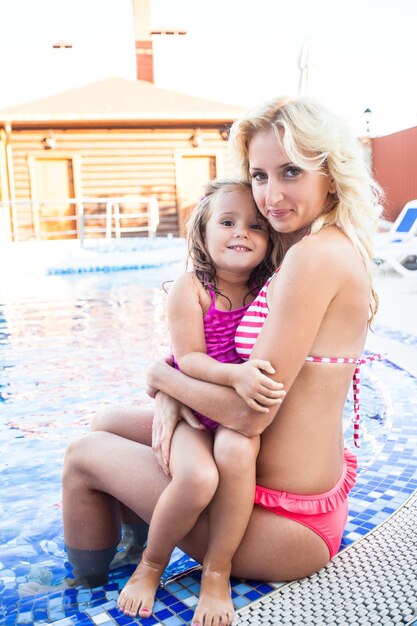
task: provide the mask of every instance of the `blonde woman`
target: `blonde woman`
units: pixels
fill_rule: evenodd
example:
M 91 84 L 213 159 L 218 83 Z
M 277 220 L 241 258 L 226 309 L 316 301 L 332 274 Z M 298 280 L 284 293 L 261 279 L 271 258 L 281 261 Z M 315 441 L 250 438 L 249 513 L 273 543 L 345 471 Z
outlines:
M 252 438 L 261 434 L 261 446 L 257 459 L 255 504 L 244 536 L 234 555 L 231 573 L 237 577 L 280 581 L 298 579 L 322 568 L 338 550 L 347 517 L 347 496 L 355 481 L 356 458 L 345 446 L 342 425 L 342 413 L 352 378 L 361 361 L 368 328 L 376 310 L 376 298 L 372 286 L 370 241 L 379 216 L 380 192 L 370 173 L 359 143 L 343 122 L 313 100 L 283 98 L 252 111 L 233 125 L 230 140 L 244 178 L 250 182 L 257 206 L 280 238 L 280 255 L 278 267 L 245 314 L 236 335 L 236 349 L 243 358 L 268 360 L 276 372 L 271 379 L 285 383 L 286 400 L 264 413 L 256 412 L 229 386 L 191 378 L 164 362 L 153 363 L 148 372 L 149 393 L 156 393 L 155 432 L 161 433 L 154 446 L 157 453 L 165 447 L 187 406 L 219 422 L 223 426 Z M 118 526 L 114 501 L 119 500 L 148 522 L 160 495 L 169 482 L 149 446 L 150 421 L 143 424 L 141 443 L 98 431 L 78 441 L 68 452 L 64 477 L 64 516 L 66 544 L 82 550 L 104 551 L 118 542 Z M 217 626 L 227 623 L 228 581 L 230 574 L 226 562 L 214 569 L 207 564 L 193 626 Z M 201 563 L 207 551 L 210 504 L 179 546 Z

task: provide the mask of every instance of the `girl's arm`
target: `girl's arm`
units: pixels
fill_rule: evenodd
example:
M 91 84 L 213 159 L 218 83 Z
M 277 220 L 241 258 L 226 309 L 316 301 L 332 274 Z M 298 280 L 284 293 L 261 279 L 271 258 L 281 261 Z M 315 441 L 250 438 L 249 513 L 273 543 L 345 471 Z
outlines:
M 167 314 L 172 348 L 177 362 L 181 371 L 191 377 L 210 382 L 231 386 L 232 368 L 226 367 L 208 355 L 206 346 L 204 328 L 204 314 L 209 309 L 211 302 L 211 297 L 204 289 L 193 272 L 187 272 L 176 280 L 169 292 L 167 307 Z
M 244 365 L 221 363 L 207 354 L 204 330 L 204 311 L 208 309 L 211 302 L 211 298 L 198 281 L 193 273 L 189 272 L 180 277 L 174 284 L 169 293 L 167 308 L 168 321 L 173 351 L 181 371 L 191 377 L 221 385 L 233 387 L 256 412 L 267 412 L 267 408 L 282 402 L 283 394 L 283 385 L 274 381 L 267 375 L 275 373 L 269 362 L 258 359 Z
M 167 307 L 167 313 L 170 336 L 173 353 L 181 371 L 192 377 L 218 382 L 220 381 L 220 364 L 206 354 L 206 346 L 204 330 L 204 314 L 210 305 L 210 297 L 196 278 L 193 272 L 187 272 L 176 280 L 169 292 Z
M 330 304 L 337 293 L 346 270 L 336 246 L 313 241 L 314 235 L 293 246 L 287 254 L 279 273 L 273 280 L 268 290 L 269 314 L 257 340 L 252 354 L 253 358 L 258 358 L 269 361 L 277 373 L 271 376 L 276 381 L 281 380 L 288 392 L 304 363 L 316 338 L 324 316 Z M 241 397 L 232 388 L 196 380 L 176 371 L 164 362 L 153 364 L 148 371 L 148 384 L 155 389 L 160 389 L 225 426 L 249 436 L 260 434 L 272 421 L 279 407 L 274 406 L 261 414 L 251 409 Z

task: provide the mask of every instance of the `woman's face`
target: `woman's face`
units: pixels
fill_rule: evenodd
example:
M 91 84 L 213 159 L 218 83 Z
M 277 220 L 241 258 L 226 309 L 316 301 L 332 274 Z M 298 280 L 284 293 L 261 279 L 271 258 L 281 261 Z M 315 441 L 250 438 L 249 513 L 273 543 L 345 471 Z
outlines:
M 265 131 L 259 131 L 250 140 L 248 153 L 249 161 L 249 170 L 252 181 L 253 196 L 260 211 L 268 220 L 274 230 L 281 233 L 294 233 L 308 227 L 324 210 L 329 193 L 335 193 L 335 185 L 328 175 L 320 172 L 311 172 L 291 163 L 279 143 L 272 129 Z

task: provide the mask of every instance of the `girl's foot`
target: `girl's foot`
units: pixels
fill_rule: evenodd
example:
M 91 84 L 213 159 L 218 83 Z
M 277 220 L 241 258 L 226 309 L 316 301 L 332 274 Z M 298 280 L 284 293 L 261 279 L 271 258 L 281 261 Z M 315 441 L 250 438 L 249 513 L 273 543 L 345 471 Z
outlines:
M 117 606 L 121 612 L 132 617 L 138 616 L 144 618 L 151 616 L 155 596 L 165 565 L 151 561 L 146 556 L 146 551 L 145 551 L 139 564 L 121 592 L 118 601 Z
M 211 570 L 203 570 L 201 581 L 201 589 L 198 603 L 192 621 L 192 626 L 203 626 L 207 625 L 214 626 L 231 626 L 233 620 L 234 612 L 229 579 L 231 573 Z

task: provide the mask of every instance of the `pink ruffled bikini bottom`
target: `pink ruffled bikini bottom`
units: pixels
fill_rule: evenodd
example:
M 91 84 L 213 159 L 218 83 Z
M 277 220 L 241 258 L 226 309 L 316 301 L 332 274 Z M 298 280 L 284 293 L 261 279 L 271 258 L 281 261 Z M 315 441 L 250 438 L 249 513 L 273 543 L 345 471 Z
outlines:
M 343 532 L 347 523 L 348 509 L 348 494 L 356 482 L 356 476 L 357 460 L 354 454 L 345 449 L 343 467 L 341 476 L 337 483 L 330 491 L 316 495 L 303 495 L 274 490 L 260 486 L 256 486 L 255 503 L 277 515 L 291 519 L 306 526 L 321 537 L 328 546 L 331 558 L 338 552 Z

